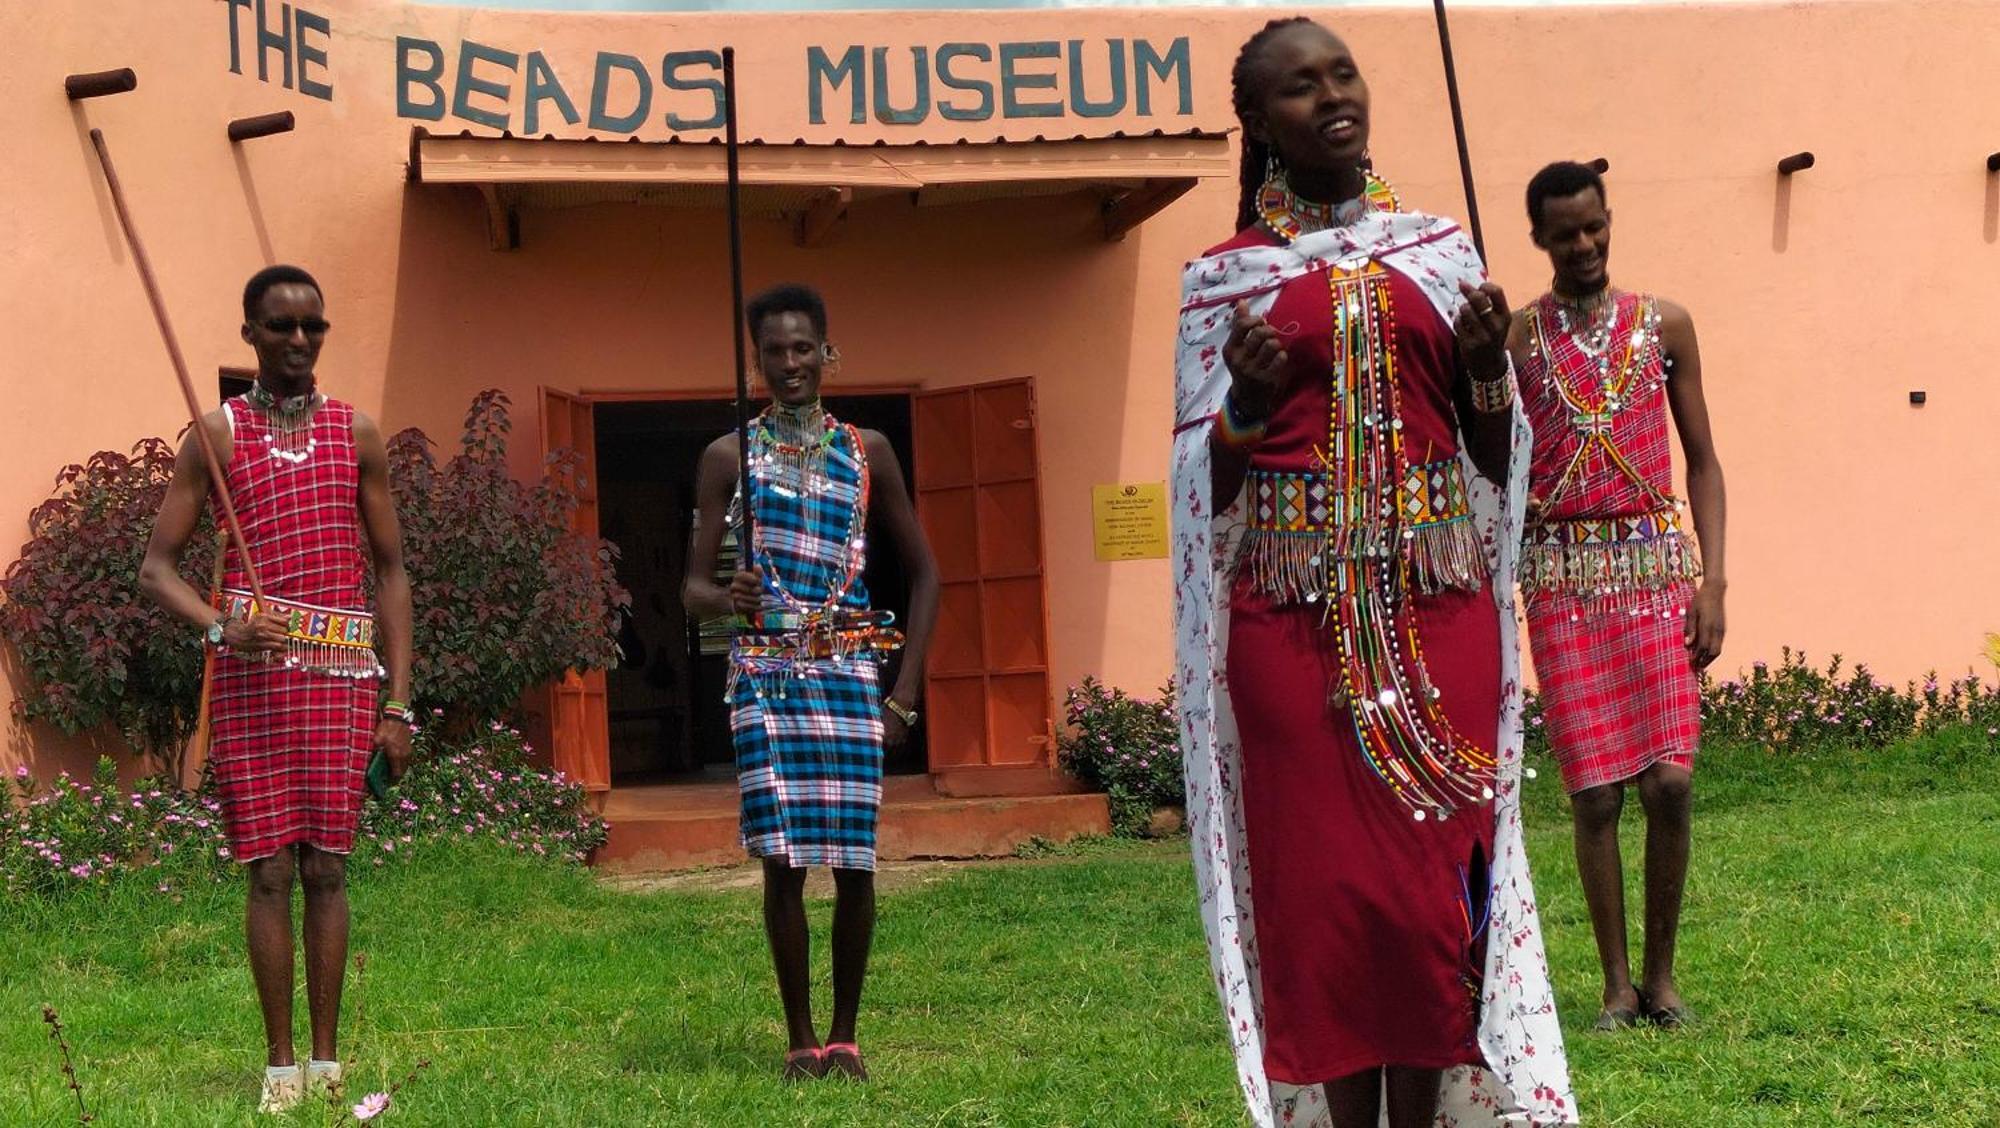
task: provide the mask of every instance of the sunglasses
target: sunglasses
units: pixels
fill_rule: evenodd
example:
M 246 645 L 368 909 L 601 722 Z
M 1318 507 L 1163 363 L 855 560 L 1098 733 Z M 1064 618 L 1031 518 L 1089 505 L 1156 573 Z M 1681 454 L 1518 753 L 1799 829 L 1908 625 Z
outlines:
M 309 336 L 323 336 L 330 328 L 330 322 L 319 318 L 277 318 L 260 321 L 261 326 L 271 333 L 288 337 L 301 329 Z

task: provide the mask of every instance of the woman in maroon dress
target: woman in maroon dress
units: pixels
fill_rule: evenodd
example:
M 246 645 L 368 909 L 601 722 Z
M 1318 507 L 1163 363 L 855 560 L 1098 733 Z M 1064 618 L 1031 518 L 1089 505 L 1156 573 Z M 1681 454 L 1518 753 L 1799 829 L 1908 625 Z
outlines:
M 1242 509 L 1228 590 L 1224 678 L 1239 741 L 1241 822 L 1255 904 L 1253 975 L 1260 979 L 1263 1075 L 1289 1087 L 1323 1084 L 1334 1125 L 1375 1128 L 1385 1092 L 1392 1126 L 1429 1125 L 1437 1115 L 1443 1070 L 1488 1064 L 1479 1036 L 1504 664 L 1489 554 L 1470 512 L 1474 475 L 1504 483 L 1515 443 L 1512 376 L 1504 344 L 1510 313 L 1453 224 L 1402 212 L 1391 189 L 1367 172 L 1368 92 L 1347 46 L 1322 27 L 1303 19 L 1274 22 L 1246 44 L 1235 70 L 1235 104 L 1246 134 L 1240 232 L 1189 269 L 1227 274 L 1265 248 L 1296 248 L 1309 264 L 1288 274 L 1277 258 L 1253 297 L 1207 315 L 1230 320 L 1220 351 L 1229 389 L 1208 423 L 1209 494 L 1216 510 Z

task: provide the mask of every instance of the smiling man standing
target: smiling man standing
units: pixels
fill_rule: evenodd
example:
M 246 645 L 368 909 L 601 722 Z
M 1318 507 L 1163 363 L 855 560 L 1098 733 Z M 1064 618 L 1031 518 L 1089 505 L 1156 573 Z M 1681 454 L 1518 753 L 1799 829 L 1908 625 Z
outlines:
M 684 605 L 703 618 L 737 615 L 743 624 L 732 649 L 728 695 L 741 794 L 743 847 L 764 864 L 764 917 L 790 1038 L 781 1076 L 790 1081 L 827 1075 L 867 1078 L 854 1029 L 875 919 L 873 875 L 884 744 L 899 747 L 917 721 L 925 658 L 939 597 L 937 570 L 890 443 L 883 435 L 838 422 L 820 405 L 820 381 L 838 357 L 828 341 L 826 304 L 812 288 L 788 283 L 750 300 L 745 320 L 771 403 L 749 426 L 747 498 L 739 480 L 739 435 L 724 435 L 704 452 L 698 475 L 699 530 L 684 585 Z M 802 891 L 809 866 L 830 865 L 837 889 L 833 926 L 833 1020 L 823 1046 L 814 1027 L 810 1006 L 809 937 Z M 907 645 L 896 684 L 885 697 L 878 683 L 879 662 L 904 641 L 883 613 L 872 612 L 862 577 L 869 547 L 885 541 L 897 550 L 911 583 Z M 713 582 L 726 523 L 741 534 L 740 513 L 747 504 L 752 534 L 729 586 Z
M 309 1081 L 324 1086 L 340 1080 L 335 1040 L 350 931 L 344 871 L 357 827 L 371 749 L 385 752 L 396 776 L 407 766 L 410 744 L 411 598 L 389 483 L 385 446 L 375 422 L 318 389 L 315 367 L 328 330 L 322 291 L 310 274 L 294 266 L 273 266 L 254 275 L 244 288 L 242 338 L 255 350 L 259 372 L 251 391 L 203 417 L 268 604 L 256 606 L 245 562 L 232 542 L 225 556 L 224 590 L 214 605 L 180 575 L 179 562 L 215 487 L 193 432 L 184 439 L 139 575 L 141 587 L 156 603 L 190 625 L 189 644 L 214 646 L 212 771 L 219 789 L 229 850 L 249 871 L 245 934 L 267 1037 L 268 1062 L 259 1109 L 279 1113 L 302 1100 Z M 304 942 L 312 1053 L 304 1073 L 294 1059 L 291 900 L 295 877 L 304 885 Z M 367 578 L 372 564 L 376 608 L 367 611 Z M 377 704 L 386 663 L 389 697 Z
M 1517 315 L 1510 337 L 1523 403 L 1534 428 L 1528 523 L 1520 577 L 1551 744 L 1572 803 L 1576 854 L 1606 981 L 1598 1030 L 1613 1030 L 1643 1020 L 1673 1028 L 1688 1020 L 1672 969 L 1690 846 L 1691 772 L 1699 734 L 1698 673 L 1717 657 L 1724 635 L 1724 485 L 1711 437 L 1694 326 L 1688 311 L 1668 300 L 1612 287 L 1608 272 L 1612 224 L 1602 178 L 1587 166 L 1563 161 L 1538 172 L 1526 191 L 1533 238 L 1555 268 L 1552 290 Z M 1629 968 L 1618 825 L 1627 785 L 1636 785 L 1646 817 L 1644 968 L 1636 988 Z M 1696 545 L 1684 530 L 1674 486 L 1669 416 L 1685 453 Z

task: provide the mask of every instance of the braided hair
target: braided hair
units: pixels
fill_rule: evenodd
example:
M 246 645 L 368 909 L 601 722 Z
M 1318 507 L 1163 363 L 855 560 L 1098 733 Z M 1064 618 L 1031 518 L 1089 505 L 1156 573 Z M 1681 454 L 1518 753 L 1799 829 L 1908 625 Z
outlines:
M 1258 221 L 1257 197 L 1264 181 L 1271 153 L 1269 145 L 1252 137 L 1247 127 L 1246 115 L 1255 109 L 1260 90 L 1253 88 L 1253 71 L 1266 44 L 1279 33 L 1289 28 L 1314 22 L 1308 17 L 1297 16 L 1270 21 L 1242 45 L 1232 70 L 1232 102 L 1239 121 L 1246 124 L 1242 140 L 1239 178 L 1240 190 L 1235 230 L 1247 229 Z

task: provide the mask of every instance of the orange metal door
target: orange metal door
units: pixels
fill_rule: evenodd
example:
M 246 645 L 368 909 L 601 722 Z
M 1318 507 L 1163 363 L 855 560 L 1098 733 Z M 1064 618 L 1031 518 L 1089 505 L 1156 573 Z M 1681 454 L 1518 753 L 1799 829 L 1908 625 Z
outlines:
M 925 721 L 929 728 L 929 762 L 932 773 L 977 773 L 992 769 L 1046 769 L 1052 764 L 1053 732 L 1035 412 L 1032 382 L 1017 380 L 916 394 L 912 410 L 918 514 L 940 565 L 941 607 L 928 661 Z
M 555 683 L 530 692 L 546 719 L 552 765 L 593 792 L 608 792 L 610 786 L 608 704 L 605 672 L 569 670 Z M 541 390 L 541 436 L 543 457 L 566 448 L 578 457 L 570 485 L 578 500 L 572 528 L 586 536 L 597 537 L 599 529 L 593 406 L 587 398 L 545 386 Z

